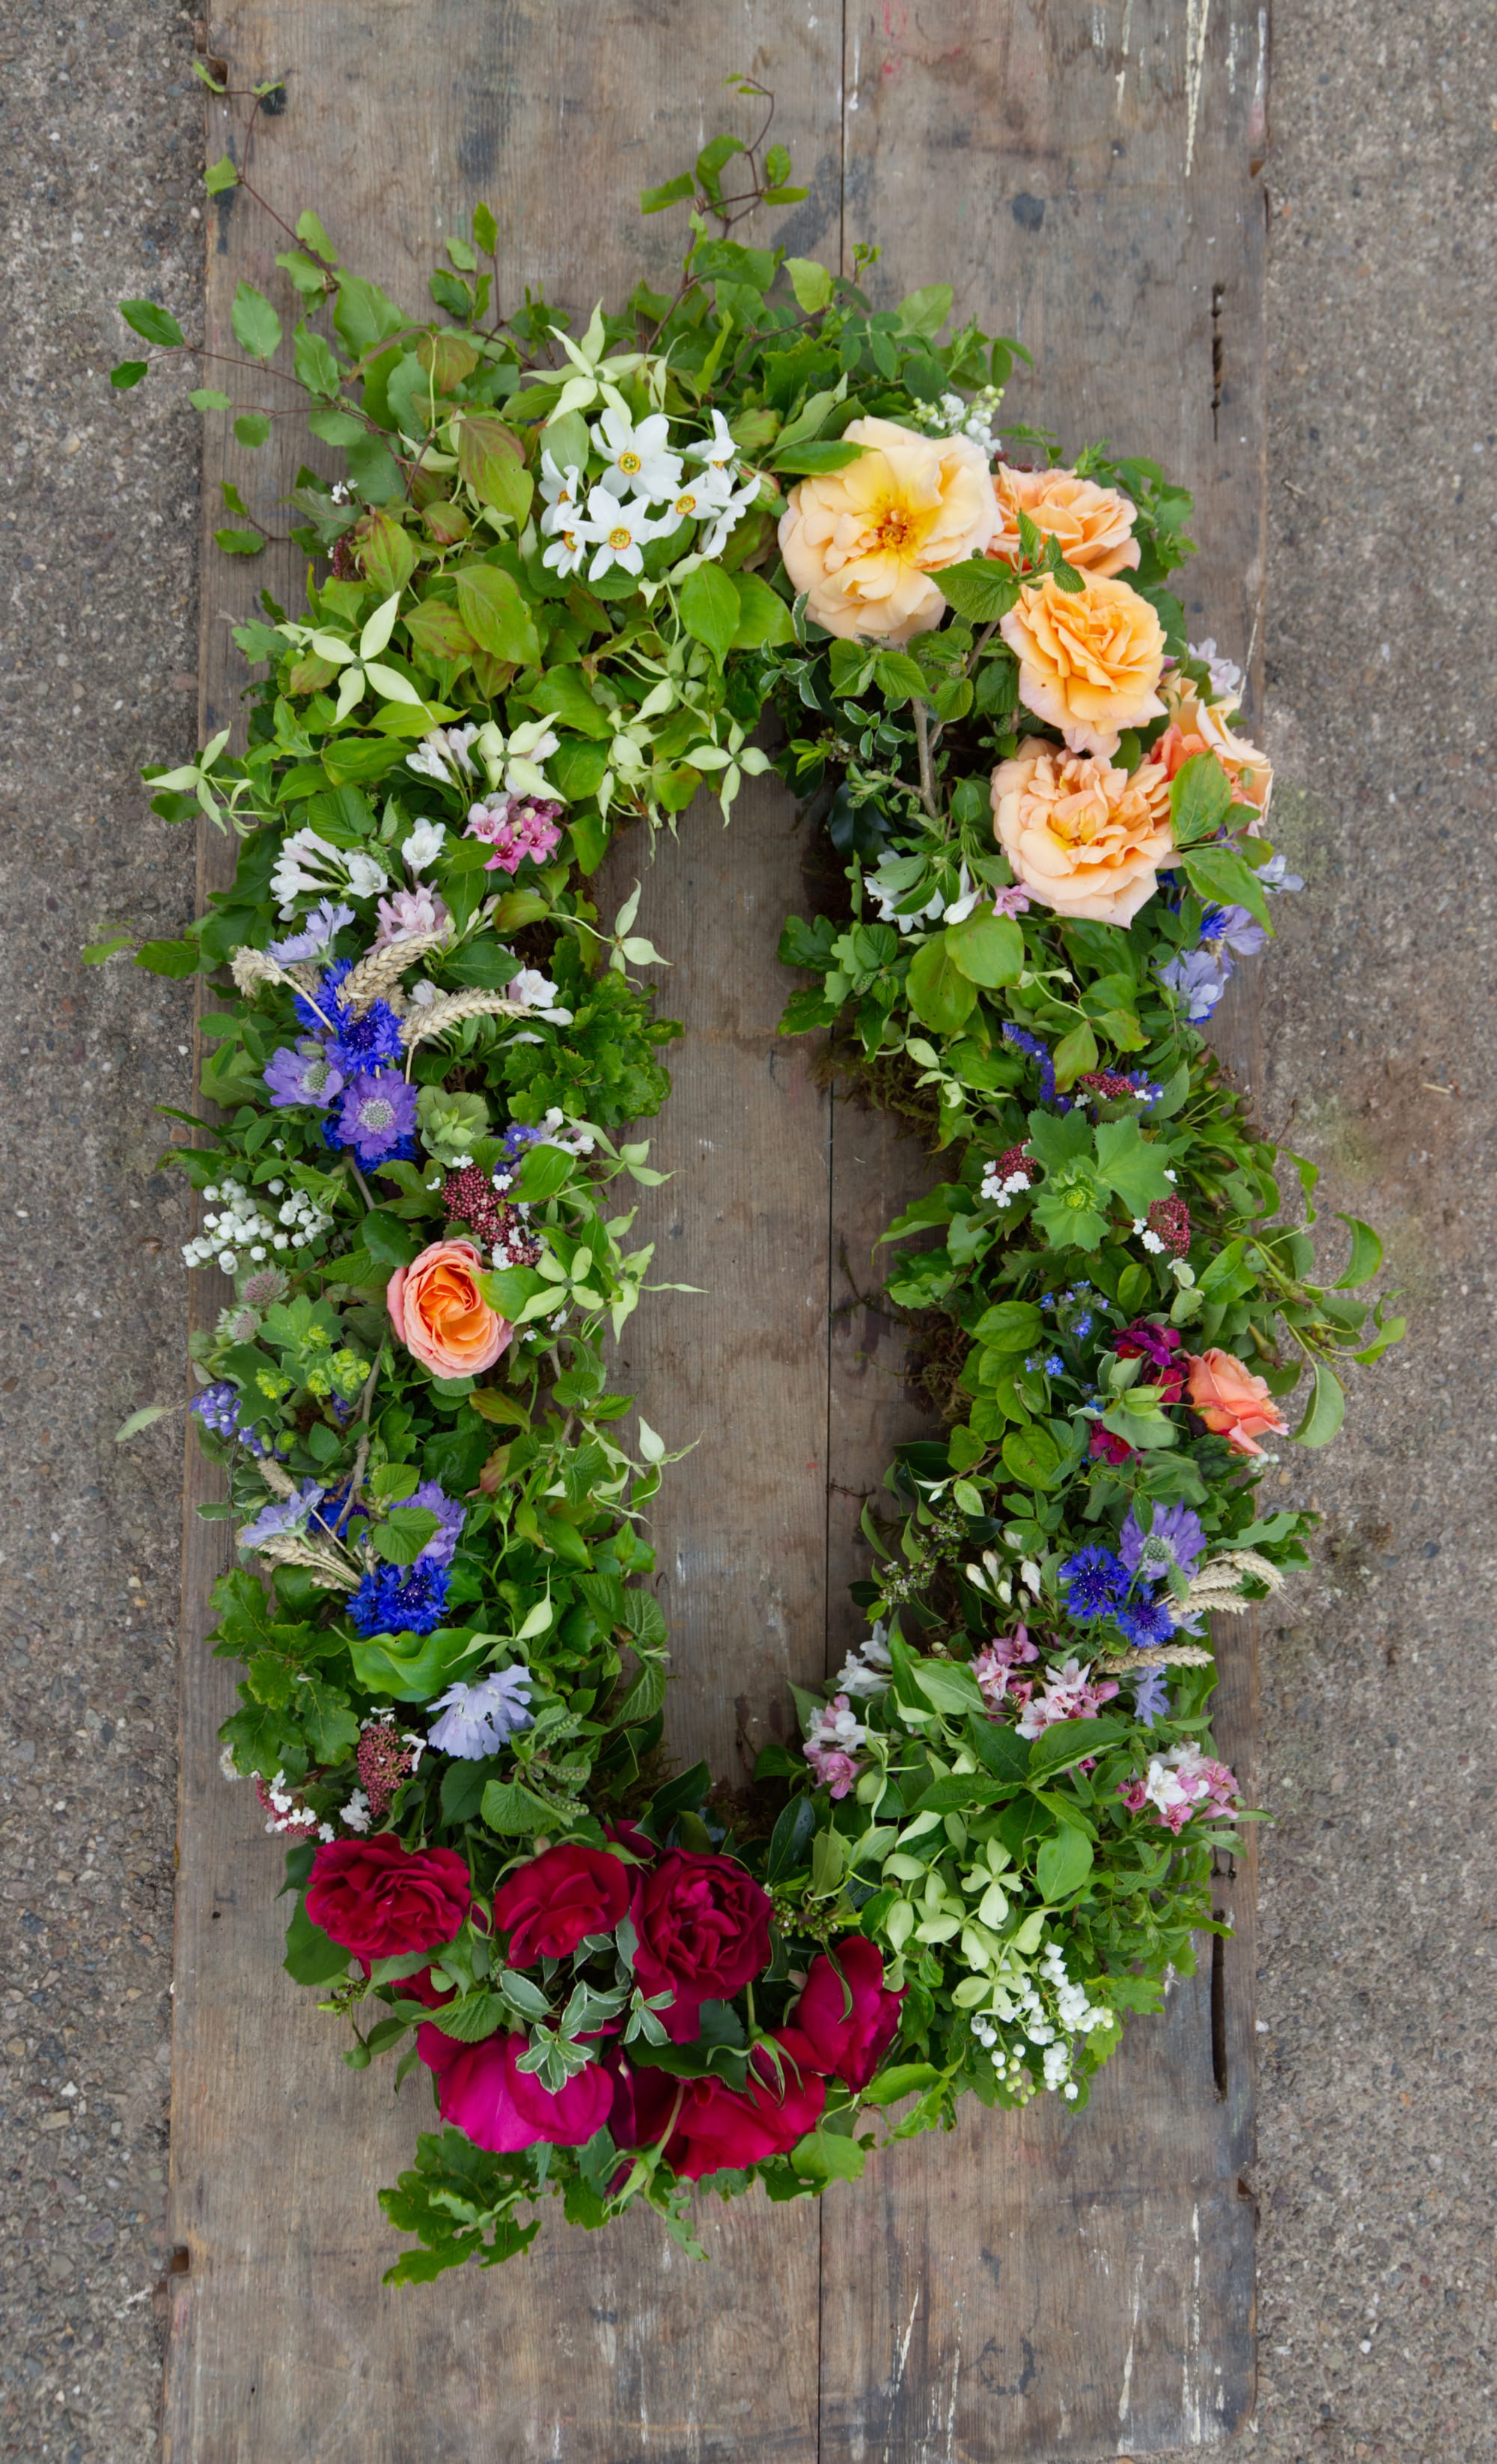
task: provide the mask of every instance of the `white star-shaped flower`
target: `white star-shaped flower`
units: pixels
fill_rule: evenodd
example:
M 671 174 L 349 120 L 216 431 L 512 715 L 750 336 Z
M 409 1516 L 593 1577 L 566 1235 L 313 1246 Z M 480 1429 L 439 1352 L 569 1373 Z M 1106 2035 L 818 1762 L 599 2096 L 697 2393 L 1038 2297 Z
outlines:
M 669 421 L 664 413 L 651 414 L 636 427 L 626 410 L 608 407 L 591 432 L 593 444 L 607 466 L 602 476 L 602 488 L 619 498 L 633 494 L 653 501 L 673 496 L 682 485 L 682 458 L 668 450 Z
M 636 577 L 642 573 L 642 549 L 660 534 L 661 526 L 650 519 L 647 507 L 641 501 L 623 502 L 605 484 L 594 488 L 588 499 L 587 517 L 597 550 L 589 568 L 589 579 L 599 580 L 616 564 Z
M 726 477 L 737 461 L 737 449 L 721 411 L 715 408 L 712 412 L 714 434 L 711 439 L 697 441 L 686 449 L 687 458 L 702 461 Z

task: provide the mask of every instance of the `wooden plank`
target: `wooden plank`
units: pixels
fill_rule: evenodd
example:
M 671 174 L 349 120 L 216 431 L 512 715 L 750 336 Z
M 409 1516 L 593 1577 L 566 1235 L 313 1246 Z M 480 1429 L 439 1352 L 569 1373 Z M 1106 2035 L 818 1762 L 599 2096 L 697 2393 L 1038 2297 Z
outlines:
M 625 2464 L 635 2458 L 803 2458 L 815 2444 L 818 2217 L 747 2203 L 703 2215 L 712 2267 L 687 2262 L 649 2217 L 591 2238 L 550 2220 L 535 2255 L 510 2270 L 397 2295 L 378 2282 L 393 2241 L 372 2197 L 403 2166 L 428 2108 L 415 2080 L 395 2100 L 342 2069 L 324 2025 L 281 1976 L 273 1861 L 251 1793 L 219 1779 L 214 1730 L 231 1704 L 232 1673 L 200 1648 L 223 1532 L 192 1516 L 213 1477 L 188 1449 L 186 1541 L 172 2212 L 176 2244 L 164 2450 L 183 2464 L 261 2464 L 266 2457 L 469 2459 L 476 2451 Z M 647 885 L 646 926 L 674 959 L 665 1005 L 690 1022 L 659 1152 L 679 1175 L 654 1201 L 664 1276 L 711 1287 L 646 1304 L 626 1346 L 650 1418 L 672 1441 L 722 1425 L 672 1478 L 658 1529 L 681 1675 L 670 1710 L 676 1749 L 731 1770 L 735 1695 L 762 1718 L 777 1673 L 820 1673 L 825 1615 L 826 1105 L 773 1034 L 782 994 L 774 959 L 792 808 L 761 787 L 744 795 L 730 836 L 700 811 Z M 744 4 L 699 14 L 687 81 L 673 21 L 622 7 L 471 9 L 460 1 L 242 0 L 210 36 L 239 85 L 285 73 L 287 108 L 257 126 L 251 178 L 286 219 L 313 203 L 360 266 L 416 301 L 445 227 L 486 192 L 498 215 L 508 298 L 527 280 L 579 309 L 664 270 L 678 236 L 636 218 L 634 191 L 693 157 L 725 74 L 749 67 L 779 86 L 781 125 L 814 187 L 795 244 L 833 249 L 840 181 L 836 17 L 820 37 L 782 8 Z M 227 634 L 267 583 L 289 605 L 300 594 L 299 559 L 285 551 L 232 568 L 209 549 L 204 565 L 204 732 L 231 719 L 243 672 Z M 209 273 L 209 340 L 231 352 L 228 307 L 240 278 L 279 294 L 275 230 L 240 200 L 221 205 Z M 208 530 L 226 476 L 270 526 L 302 446 L 291 421 L 283 444 L 252 457 L 217 429 L 208 440 Z M 209 111 L 209 157 L 238 148 L 236 114 Z M 205 845 L 201 890 L 220 886 L 228 851 Z M 198 1278 L 196 1322 L 210 1323 L 223 1295 Z
M 1156 459 L 1197 495 L 1200 554 L 1185 570 L 1189 629 L 1256 668 L 1264 546 L 1263 205 L 1256 175 L 1264 145 L 1265 17 L 1139 0 L 1093 8 L 942 0 L 850 6 L 848 13 L 846 240 L 885 244 L 873 279 L 883 300 L 934 278 L 955 279 L 958 309 L 1025 342 L 1037 365 L 1008 395 L 1009 416 L 1054 429 L 1068 451 L 1094 438 Z M 878 2158 L 855 2192 L 824 2203 L 822 2457 L 915 2464 L 934 2458 L 1142 2453 L 1220 2441 L 1251 2409 L 1254 2368 L 1252 2210 L 1241 2178 L 1252 2156 L 1252 1872 L 1250 1845 L 1240 1871 L 1222 1875 L 1215 1906 L 1235 1922 L 1235 1937 L 1172 1991 L 1164 2019 L 1134 2025 L 1079 2117 L 1044 2099 L 1020 2117 L 965 2114 L 957 2134 Z M 832 1506 L 878 1482 L 892 1433 L 866 1401 L 876 1348 L 853 1370 L 834 1342 Z M 1250 1619 L 1222 1620 L 1219 1738 L 1250 1790 L 1256 1661 Z M 833 1220 L 870 1240 L 905 1193 L 882 1207 L 862 1121 L 834 1111 Z M 1242 1080 L 1256 1083 L 1256 996 L 1241 984 L 1218 1038 Z

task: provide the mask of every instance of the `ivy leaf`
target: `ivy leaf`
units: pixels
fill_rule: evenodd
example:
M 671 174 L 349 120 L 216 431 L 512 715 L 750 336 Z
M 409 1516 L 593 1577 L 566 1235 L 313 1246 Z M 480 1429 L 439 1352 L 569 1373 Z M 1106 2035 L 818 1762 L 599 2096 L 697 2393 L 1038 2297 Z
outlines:
M 253 359 L 268 362 L 279 345 L 282 333 L 280 319 L 270 301 L 253 286 L 241 280 L 237 287 L 231 313 L 233 331 L 242 347 Z
M 719 667 L 724 663 L 742 616 L 742 603 L 735 582 L 715 563 L 706 563 L 689 576 L 679 594 L 680 616 L 689 633 L 711 650 Z
M 204 177 L 205 189 L 210 196 L 234 187 L 238 183 L 239 175 L 237 167 L 227 153 L 206 169 Z

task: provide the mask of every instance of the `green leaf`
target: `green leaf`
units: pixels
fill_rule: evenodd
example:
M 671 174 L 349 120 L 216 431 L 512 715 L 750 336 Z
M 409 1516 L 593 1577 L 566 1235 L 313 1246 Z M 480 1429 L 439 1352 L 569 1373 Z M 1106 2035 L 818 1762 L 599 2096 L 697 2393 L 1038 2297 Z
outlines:
M 519 666 L 535 665 L 540 657 L 539 643 L 531 612 L 517 583 L 508 572 L 492 565 L 472 565 L 459 571 L 456 581 L 458 606 L 464 622 L 478 647 L 499 661 Z
M 832 297 L 832 276 L 828 269 L 817 260 L 800 257 L 786 257 L 783 270 L 789 278 L 798 306 L 805 315 L 816 315 L 826 307 Z
M 142 382 L 148 371 L 148 363 L 142 361 L 125 361 L 116 364 L 110 371 L 110 384 L 115 389 L 123 390 L 131 389 Z
M 466 410 L 457 426 L 457 457 L 459 475 L 482 501 L 522 526 L 528 515 L 535 486 L 524 465 L 523 446 L 511 429 L 494 416 Z
M 332 1942 L 329 1936 L 306 1915 L 304 1899 L 298 1896 L 286 1936 L 285 1970 L 299 1984 L 315 1988 L 346 1974 L 349 1965 L 349 1951 Z
M 695 186 L 692 175 L 683 173 L 657 187 L 641 191 L 639 202 L 641 213 L 646 215 L 657 212 L 693 197 Z
M 375 285 L 364 277 L 347 276 L 340 280 L 333 315 L 334 327 L 351 354 L 360 361 L 381 341 L 402 330 L 407 321 L 401 309 Z
M 1331 1442 L 1341 1428 L 1345 1410 L 1345 1394 L 1338 1378 L 1325 1364 L 1316 1362 L 1314 1369 L 1313 1391 L 1307 1410 L 1293 1436 L 1296 1441 L 1310 1448 L 1320 1448 Z
M 130 1414 L 116 1433 L 116 1442 L 122 1442 L 175 1411 L 179 1406 L 158 1404 L 143 1407 Z
M 741 140 L 728 133 L 720 133 L 706 144 L 697 155 L 695 168 L 697 182 L 714 206 L 719 206 L 722 201 L 720 175 L 727 162 L 746 151 Z
M 517 1175 L 514 1195 L 517 1201 L 528 1203 L 542 1201 L 556 1196 L 567 1183 L 576 1169 L 576 1156 L 569 1151 L 548 1143 L 538 1143 L 525 1150 Z
M 1030 1422 L 1020 1428 L 1008 1430 L 1003 1439 L 1002 1450 L 1003 1463 L 1011 1477 L 1023 1486 L 1046 1491 L 1055 1485 L 1059 1478 L 1062 1461 L 1060 1450 L 1046 1428 L 1039 1422 Z
M 294 335 L 294 363 L 297 377 L 315 393 L 331 398 L 339 394 L 340 371 L 333 350 L 325 338 L 310 330 L 304 320 L 297 323 Z
M 120 312 L 127 325 L 148 342 L 161 347 L 183 347 L 185 339 L 177 320 L 165 309 L 147 299 L 134 298 L 120 302 Z
M 1167 1177 L 1163 1155 L 1143 1138 L 1136 1118 L 1131 1117 L 1098 1124 L 1095 1134 L 1098 1177 L 1119 1196 L 1136 1218 L 1145 1215 L 1150 1204 L 1172 1196 L 1176 1185 Z
M 815 2181 L 856 2180 L 861 2176 L 866 2161 L 866 2152 L 856 2140 L 841 2133 L 819 2127 L 798 2141 L 791 2152 L 791 2164 L 798 2174 Z
M 214 195 L 233 187 L 238 184 L 239 175 L 237 167 L 227 153 L 207 168 L 204 177 L 204 185 L 208 194 Z
M 490 1830 L 504 1836 L 533 1836 L 539 1831 L 554 1831 L 560 1826 L 557 1811 L 520 1783 L 512 1781 L 492 1780 L 485 1786 L 482 1802 L 482 1819 Z
M 758 574 L 737 573 L 733 580 L 740 601 L 740 615 L 730 646 L 736 649 L 782 646 L 794 640 L 793 613 L 782 599 Z
M 715 563 L 706 563 L 690 575 L 682 587 L 678 601 L 681 619 L 688 632 L 710 649 L 720 667 L 724 663 L 742 615 L 742 603 L 736 583 Z
M 906 982 L 910 1007 L 924 1023 L 945 1034 L 954 1034 L 973 1012 L 978 997 L 975 984 L 958 966 L 948 946 L 945 934 L 927 941 L 913 958 Z
M 931 340 L 951 316 L 955 292 L 950 284 L 936 284 L 917 289 L 901 302 L 898 311 L 901 327 L 905 333 Z
M 199 971 L 201 953 L 196 942 L 184 939 L 150 941 L 142 944 L 136 955 L 134 963 L 152 973 L 176 980 L 183 980 Z
M 876 653 L 873 664 L 875 679 L 886 702 L 902 703 L 914 699 L 931 701 L 932 690 L 918 663 L 905 652 L 891 650 Z
M 1069 1823 L 1062 1823 L 1054 1834 L 1041 1844 L 1037 1860 L 1037 1881 L 1043 1899 L 1051 1905 L 1068 1898 L 1084 1883 L 1091 1870 L 1095 1854 L 1087 1834 Z
M 1205 903 L 1244 905 L 1271 935 L 1273 928 L 1265 894 L 1255 871 L 1234 846 L 1215 844 L 1195 847 L 1182 856 L 1182 865 L 1191 885 Z
M 1067 1033 L 1056 1046 L 1053 1055 L 1056 1087 L 1063 1092 L 1068 1090 L 1082 1074 L 1096 1069 L 1098 1051 L 1094 1035 L 1090 1024 L 1084 1021 Z
M 424 1507 L 395 1507 L 387 1519 L 371 1527 L 368 1537 L 375 1553 L 385 1563 L 398 1567 L 411 1566 L 440 1528 L 439 1518 Z
M 253 359 L 264 361 L 271 359 L 280 342 L 282 332 L 280 319 L 271 302 L 253 286 L 242 281 L 237 286 L 231 312 L 233 330 L 242 347 Z
M 1002 561 L 978 558 L 934 571 L 931 577 L 955 611 L 981 625 L 992 624 L 1018 604 L 1019 584 Z
M 200 387 L 189 391 L 188 400 L 192 407 L 201 413 L 212 411 L 226 411 L 231 408 L 231 396 L 215 388 Z
M 1096 1756 L 1121 1741 L 1128 1733 L 1126 1724 L 1117 1718 L 1095 1720 L 1056 1722 L 1032 1745 L 1027 1777 L 1035 1784 L 1082 1760 Z
M 877 2106 L 887 2106 L 934 2084 L 941 2075 L 931 2063 L 917 2061 L 895 2064 L 878 2074 L 861 2092 L 861 2101 Z
M 809 443 L 771 456 L 768 466 L 773 471 L 788 475 L 817 475 L 838 471 L 861 457 L 865 448 L 845 439 Z
M 979 1341 L 998 1351 L 1022 1353 L 1040 1342 L 1045 1332 L 1044 1319 L 1038 1308 L 1031 1303 L 1004 1302 L 996 1304 L 983 1312 L 974 1331 Z
M 1336 1219 L 1347 1224 L 1353 1235 L 1352 1256 L 1347 1268 L 1331 1288 L 1336 1290 L 1355 1290 L 1377 1273 L 1382 1263 L 1382 1246 L 1376 1232 L 1362 1220 L 1349 1215 L 1337 1214 Z
M 999 915 L 990 909 L 978 908 L 958 924 L 946 928 L 945 945 L 958 970 L 970 980 L 988 989 L 1016 983 L 1024 968 L 1024 949 L 1023 933 L 1016 919 Z
M 263 446 L 269 439 L 272 429 L 272 422 L 268 415 L 258 412 L 241 413 L 233 422 L 233 434 L 240 445 L 253 450 Z
M 496 220 L 491 208 L 481 200 L 473 209 L 473 239 L 477 247 L 483 253 L 493 255 L 496 251 L 498 233 Z
M 1224 823 L 1232 803 L 1230 784 L 1217 756 L 1205 752 L 1185 760 L 1170 784 L 1170 803 L 1176 847 L 1183 849 L 1199 842 L 1213 839 Z
M 957 1715 L 982 1713 L 986 1708 L 984 1698 L 969 1668 L 961 1661 L 922 1659 L 913 1661 L 913 1674 L 921 1693 L 936 1710 Z
M 214 541 L 221 551 L 229 555 L 253 556 L 260 553 L 266 542 L 261 535 L 253 531 L 232 528 L 223 528 L 213 532 Z
M 349 1654 L 358 1681 L 375 1694 L 399 1701 L 425 1702 L 445 1689 L 476 1658 L 474 1634 L 466 1628 L 440 1628 L 421 1638 L 411 1633 L 355 1639 L 349 1644 Z M 488 1638 L 476 1638 L 481 1647 Z

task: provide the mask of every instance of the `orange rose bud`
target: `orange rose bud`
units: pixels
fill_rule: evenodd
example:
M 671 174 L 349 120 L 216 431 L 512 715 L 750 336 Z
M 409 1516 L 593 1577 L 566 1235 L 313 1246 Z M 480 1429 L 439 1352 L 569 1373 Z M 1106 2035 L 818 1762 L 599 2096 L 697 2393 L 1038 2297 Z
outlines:
M 1264 1451 L 1255 1439 L 1266 1434 L 1287 1435 L 1288 1429 L 1263 1377 L 1251 1374 L 1239 1358 L 1214 1347 L 1200 1355 L 1187 1355 L 1187 1400 L 1213 1433 L 1225 1436 L 1233 1451 L 1254 1457 Z
M 985 550 L 988 556 L 1017 562 L 1021 553 L 1020 513 L 1027 515 L 1041 532 L 1056 538 L 1064 559 L 1073 569 L 1111 578 L 1140 563 L 1140 548 L 1132 532 L 1136 509 L 1125 496 L 1061 468 L 1026 473 L 1001 463 L 994 474 L 1002 524 Z
M 484 1263 L 478 1246 L 465 1240 L 447 1240 L 430 1244 L 407 1266 L 399 1268 L 390 1276 L 386 1292 L 387 1307 L 397 1335 L 434 1376 L 450 1378 L 475 1375 L 492 1366 L 509 1344 L 514 1329 L 482 1297 L 475 1279 Z

